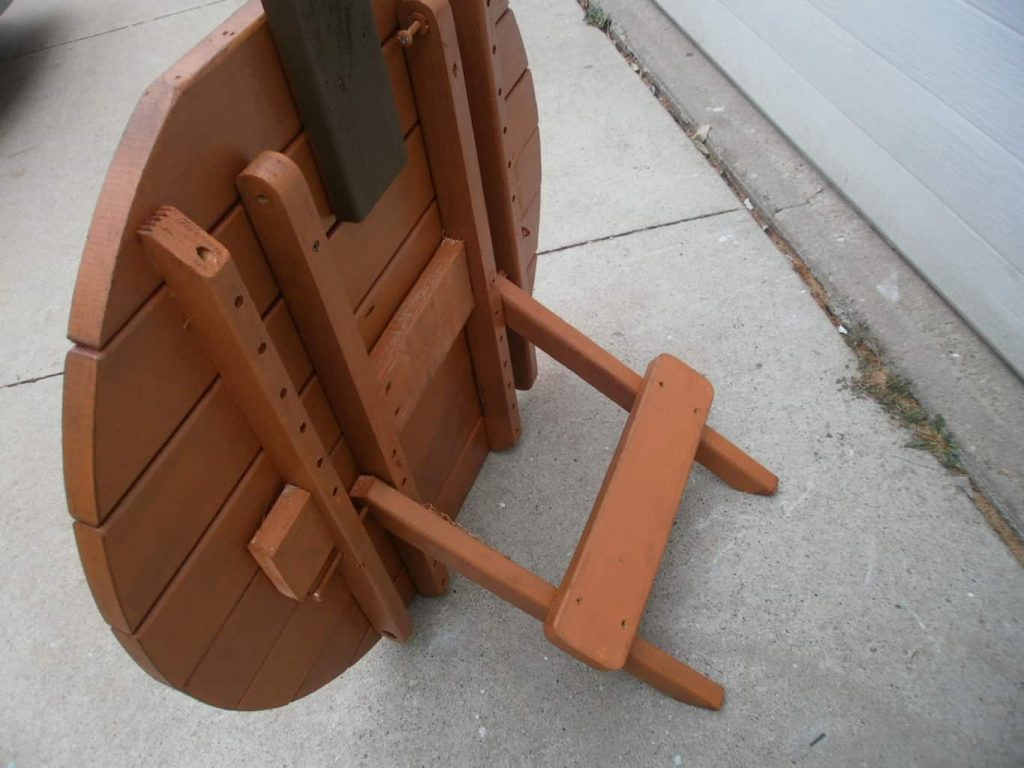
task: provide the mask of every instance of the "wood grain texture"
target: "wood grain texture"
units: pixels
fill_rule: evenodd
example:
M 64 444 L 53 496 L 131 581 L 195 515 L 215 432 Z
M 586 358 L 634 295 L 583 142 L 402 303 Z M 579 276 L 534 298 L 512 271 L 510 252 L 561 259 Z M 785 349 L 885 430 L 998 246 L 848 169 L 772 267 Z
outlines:
M 344 221 L 362 221 L 405 163 L 403 136 L 390 87 L 389 74 L 374 28 L 373 0 L 262 0 L 268 22 L 291 85 L 305 131 L 309 137 L 336 217 Z
M 401 430 L 457 338 L 461 336 L 474 303 L 467 264 L 464 244 L 459 241 L 445 240 L 397 310 L 372 351 L 370 356 L 384 404 L 393 415 L 396 427 Z
M 308 428 L 310 417 L 288 385 L 287 371 L 279 352 L 267 342 L 267 329 L 254 307 L 229 253 L 200 227 L 174 208 L 162 207 L 149 219 L 141 233 L 148 255 L 169 284 L 193 324 L 197 326 L 207 352 L 214 359 L 226 385 L 276 467 L 288 482 L 306 489 L 313 496 L 342 554 L 340 571 L 368 616 L 381 633 L 402 641 L 411 633 L 411 619 L 385 573 L 378 554 L 368 539 L 332 465 L 324 460 L 328 453 L 314 430 Z
M 505 51 L 508 21 L 477 0 L 455 0 L 452 5 L 459 36 L 462 58 L 466 62 L 465 77 L 478 153 L 496 266 L 520 287 L 526 287 L 524 267 L 534 258 L 521 255 L 523 244 L 521 214 L 511 198 L 518 192 L 507 160 L 517 156 L 538 124 L 536 100 L 529 70 L 521 71 L 515 77 L 516 85 L 508 90 L 498 79 L 504 75 L 504 64 L 511 55 L 512 66 L 527 65 L 521 44 Z M 509 336 L 509 350 L 516 388 L 529 389 L 537 379 L 536 351 L 516 334 Z M 496 21 L 500 17 L 503 37 L 501 48 Z
M 249 543 L 247 549 L 280 593 L 294 600 L 301 601 L 312 591 L 334 550 L 332 536 L 309 493 L 294 486 L 286 485 Z
M 367 349 L 372 349 L 404 298 L 434 254 L 441 242 L 443 229 L 436 203 L 431 205 L 416 224 L 411 232 L 355 310 L 357 325 Z
M 588 521 L 545 620 L 545 634 L 552 643 L 598 669 L 619 670 L 626 664 L 666 547 L 713 398 L 713 389 L 708 381 L 676 358 L 663 354 L 650 363 Z
M 65 456 L 68 496 L 86 575 L 103 614 L 130 655 L 155 678 L 220 707 L 255 709 L 278 706 L 328 683 L 381 639 L 338 576 L 326 580 L 319 611 L 288 600 L 274 589 L 245 549 L 285 482 L 243 419 L 176 299 L 142 257 L 134 229 L 159 203 L 174 202 L 189 210 L 232 256 L 250 303 L 258 312 L 317 438 L 331 450 L 328 459 L 342 486 L 349 488 L 360 471 L 318 376 L 236 188 L 236 176 L 261 150 L 280 150 L 301 169 L 325 234 L 321 253 L 342 275 L 343 291 L 358 309 L 357 338 L 370 351 L 441 242 L 444 226 L 434 189 L 435 161 L 428 157 L 404 54 L 395 37 L 396 2 L 375 0 L 375 17 L 410 163 L 364 223 L 338 225 L 327 199 L 308 137 L 302 130 L 257 2 L 251 2 L 157 82 L 143 98 L 107 177 L 83 260 L 69 329 L 79 344 L 68 356 L 64 408 Z M 422 498 L 455 517 L 490 449 L 466 338 L 459 335 L 400 432 L 413 476 L 426 487 Z M 370 524 L 369 539 L 390 574 L 398 556 L 389 536 Z M 399 567 L 391 583 L 406 605 L 415 591 L 408 571 Z
M 68 336 L 80 344 L 101 350 L 162 282 L 142 255 L 135 232 L 158 205 L 175 204 L 208 229 L 229 212 L 237 198 L 233 180 L 251 159 L 268 147 L 284 149 L 302 129 L 290 91 L 258 0 L 251 0 L 148 88 L 128 125 L 104 183 L 83 254 L 71 312 Z M 378 32 L 394 30 L 393 0 L 376 0 Z M 409 93 L 407 88 L 398 87 L 395 94 Z M 402 72 L 391 63 L 388 72 Z
M 492 448 L 498 450 L 514 445 L 522 432 L 511 370 L 506 365 L 509 358 L 507 338 L 499 300 L 495 291 L 496 271 L 470 111 L 462 74 L 465 68 L 459 54 L 457 34 L 450 7 L 440 0 L 425 2 L 403 2 L 400 7 L 400 17 L 407 22 L 415 12 L 425 19 L 430 30 L 406 51 L 428 154 L 446 158 L 447 162 L 434 164 L 431 169 L 446 236 L 465 242 L 475 303 L 467 328 L 471 352 Z
M 326 237 L 308 185 L 299 168 L 282 153 L 262 153 L 239 178 L 239 188 L 287 303 L 292 307 L 319 374 L 326 395 L 354 451 L 360 467 L 387 479 L 415 498 L 419 497 L 397 434 L 398 426 L 390 414 L 391 406 L 374 382 L 374 365 L 359 334 L 351 305 L 345 301 L 341 272 L 319 255 Z M 448 579 L 443 567 L 401 543 L 401 553 L 420 592 L 437 596 L 446 590 Z M 427 340 L 428 345 L 448 343 L 443 340 Z M 436 355 L 442 356 L 446 348 L 442 345 Z M 365 604 L 360 603 L 364 611 L 373 616 Z

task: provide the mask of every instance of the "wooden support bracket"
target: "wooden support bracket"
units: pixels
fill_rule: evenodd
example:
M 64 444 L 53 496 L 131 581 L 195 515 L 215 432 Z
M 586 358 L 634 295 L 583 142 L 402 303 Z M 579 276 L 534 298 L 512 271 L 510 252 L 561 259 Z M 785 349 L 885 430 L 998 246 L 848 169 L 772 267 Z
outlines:
M 625 410 L 631 411 L 642 386 L 642 377 L 507 279 L 500 278 L 498 284 L 508 327 L 519 333 Z M 704 427 L 695 459 L 737 491 L 772 496 L 778 488 L 778 477 L 710 427 Z
M 454 524 L 415 502 L 376 478 L 363 475 L 352 489 L 353 496 L 369 505 L 382 525 L 394 535 L 431 554 L 497 596 L 540 621 L 544 621 L 556 598 L 555 587 Z M 629 648 L 624 670 L 675 699 L 696 706 L 716 710 L 722 708 L 725 692 L 721 686 L 643 639 L 635 638 Z
M 470 349 L 475 365 L 489 443 L 493 450 L 501 450 L 516 444 L 521 434 L 520 419 L 510 360 L 507 332 L 496 287 L 497 276 L 470 110 L 454 20 L 447 0 L 414 1 L 399 4 L 399 20 L 407 28 L 418 19 L 425 25 L 413 46 L 405 49 L 428 156 L 436 159 L 431 168 L 445 235 L 464 242 L 475 304 L 467 325 Z
M 326 395 L 362 471 L 382 477 L 414 498 L 419 497 L 393 418 L 386 405 L 338 270 L 328 261 L 319 257 L 321 246 L 327 238 L 306 179 L 294 161 L 279 152 L 265 152 L 256 158 L 237 180 L 241 196 L 287 304 L 306 345 Z M 448 577 L 443 565 L 400 543 L 400 553 L 420 594 L 438 596 L 447 590 Z
M 167 283 L 220 372 L 279 474 L 289 483 L 309 492 L 323 516 L 342 558 L 339 566 L 350 588 L 373 626 L 383 635 L 402 641 L 410 636 L 413 623 L 404 603 L 357 513 L 309 415 L 293 388 L 281 356 L 271 339 L 230 253 L 201 227 L 175 208 L 162 206 L 139 231 L 148 257 Z

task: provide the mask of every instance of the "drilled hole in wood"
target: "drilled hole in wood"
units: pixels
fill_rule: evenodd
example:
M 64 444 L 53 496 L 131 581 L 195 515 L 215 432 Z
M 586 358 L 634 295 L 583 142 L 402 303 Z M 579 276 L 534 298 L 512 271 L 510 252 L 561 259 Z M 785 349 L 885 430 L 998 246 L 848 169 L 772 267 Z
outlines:
M 498 92 L 497 90 L 497 95 L 500 96 L 503 94 L 503 89 L 499 87 Z
M 502 131 L 503 135 L 507 135 L 508 131 L 508 127 L 506 126 L 504 126 Z M 500 94 L 500 89 L 499 91 L 499 96 Z
M 312 247 L 314 252 L 319 252 L 321 248 L 321 244 L 319 240 L 316 241 L 315 240 Z
M 259 355 L 265 354 L 268 348 L 266 342 L 262 342 L 258 347 L 257 351 Z
M 512 165 L 512 161 L 510 159 L 507 163 L 507 168 L 511 169 Z
M 198 246 L 196 249 L 196 253 L 199 258 L 204 262 L 208 260 L 213 254 L 212 250 L 204 246 Z
M 626 626 L 626 620 L 624 619 L 620 622 L 620 626 L 623 628 L 627 627 Z
M 299 430 L 300 434 L 304 434 L 306 432 L 307 426 L 306 422 L 302 422 L 300 425 Z
M 243 296 L 239 295 L 235 297 L 234 304 L 235 307 L 238 308 L 243 307 L 244 301 Z
M 269 200 L 268 196 L 262 193 L 256 195 L 257 202 L 261 205 L 265 205 L 269 204 Z
M 388 382 L 385 387 L 385 393 L 388 394 L 392 388 L 393 382 Z
M 316 466 L 321 469 L 324 463 L 324 459 L 325 458 L 321 457 L 317 459 Z
M 664 387 L 664 383 L 663 381 L 659 381 L 658 383 L 659 387 Z
M 393 449 L 391 453 L 391 454 L 393 458 L 397 458 L 398 453 L 397 449 Z
M 408 478 L 404 477 L 403 477 L 400 484 L 403 488 L 407 483 Z
M 513 202 L 515 202 L 517 198 L 517 195 L 515 194 L 513 194 L 512 199 Z
M 492 54 L 496 54 L 496 45 L 492 45 Z
M 453 62 L 452 70 L 454 78 L 458 76 L 458 62 Z
M 499 337 L 499 342 L 504 342 L 505 340 L 504 334 L 501 334 Z
M 332 491 L 332 496 L 337 496 L 339 491 L 339 489 L 338 487 L 334 487 Z
M 279 398 L 283 399 L 287 396 L 287 392 L 288 392 L 287 388 L 282 388 L 279 393 Z
M 503 367 L 507 368 L 508 366 L 508 360 L 505 360 L 503 363 Z

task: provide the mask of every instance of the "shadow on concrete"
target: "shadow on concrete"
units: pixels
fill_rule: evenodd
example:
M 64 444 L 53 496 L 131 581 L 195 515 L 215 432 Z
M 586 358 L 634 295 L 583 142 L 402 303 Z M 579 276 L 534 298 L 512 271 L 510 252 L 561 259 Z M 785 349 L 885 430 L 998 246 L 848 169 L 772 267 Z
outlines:
M 0 132 L 2 132 L 4 118 L 15 110 L 22 96 L 30 90 L 45 62 L 45 55 L 40 55 L 52 38 L 56 19 L 52 16 L 35 16 L 27 20 L 1 15 L 11 0 L 0 0 Z

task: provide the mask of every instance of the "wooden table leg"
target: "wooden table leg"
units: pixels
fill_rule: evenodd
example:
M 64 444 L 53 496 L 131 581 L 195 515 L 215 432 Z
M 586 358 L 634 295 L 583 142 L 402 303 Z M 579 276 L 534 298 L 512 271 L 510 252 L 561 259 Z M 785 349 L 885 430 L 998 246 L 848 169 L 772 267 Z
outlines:
M 520 334 L 624 409 L 630 411 L 641 387 L 643 378 L 564 320 L 538 302 L 507 279 L 501 278 L 498 286 L 503 302 L 507 326 Z M 705 427 L 695 459 L 733 488 L 742 492 L 772 496 L 778 488 L 778 478 L 754 459 L 710 427 Z
M 353 497 L 369 505 L 382 525 L 394 535 L 436 558 L 524 612 L 543 622 L 556 595 L 555 587 L 451 522 L 413 501 L 382 481 L 370 476 L 362 476 L 351 491 Z M 724 688 L 643 639 L 637 638 L 630 649 L 625 670 L 675 699 L 692 705 L 715 710 L 720 709 L 724 700 Z

